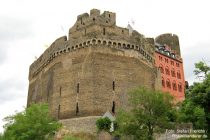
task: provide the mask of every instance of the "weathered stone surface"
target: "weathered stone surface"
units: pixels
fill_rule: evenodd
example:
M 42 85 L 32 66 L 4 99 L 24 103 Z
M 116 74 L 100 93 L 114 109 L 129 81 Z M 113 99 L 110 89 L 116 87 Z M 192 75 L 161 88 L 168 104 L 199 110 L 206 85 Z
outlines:
M 96 125 L 94 124 L 96 124 L 96 120 L 100 118 L 102 116 L 91 116 L 87 117 L 83 117 L 68 119 L 60 120 L 60 121 L 65 127 L 65 132 L 62 133 L 69 134 L 81 132 L 88 133 L 96 135 L 97 131 Z

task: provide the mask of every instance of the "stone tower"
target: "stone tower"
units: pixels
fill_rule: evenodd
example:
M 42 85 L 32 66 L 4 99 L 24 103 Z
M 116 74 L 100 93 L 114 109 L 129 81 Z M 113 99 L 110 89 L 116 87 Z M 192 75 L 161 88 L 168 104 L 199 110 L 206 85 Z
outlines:
M 78 16 L 75 24 L 69 30 L 69 34 L 68 38 L 65 36 L 56 39 L 51 45 L 30 67 L 29 76 L 29 82 L 28 99 L 27 104 L 45 102 L 49 103 L 52 115 L 60 120 L 65 119 L 90 116 L 101 116 L 107 111 L 114 113 L 120 108 L 127 108 L 127 92 L 133 88 L 140 86 L 144 86 L 155 89 L 161 89 L 160 74 L 154 64 L 154 39 L 150 38 L 146 38 L 141 34 L 134 30 L 130 31 L 129 29 L 116 26 L 116 13 L 106 11 L 101 14 L 99 10 L 95 9 L 91 9 L 90 14 L 85 13 Z

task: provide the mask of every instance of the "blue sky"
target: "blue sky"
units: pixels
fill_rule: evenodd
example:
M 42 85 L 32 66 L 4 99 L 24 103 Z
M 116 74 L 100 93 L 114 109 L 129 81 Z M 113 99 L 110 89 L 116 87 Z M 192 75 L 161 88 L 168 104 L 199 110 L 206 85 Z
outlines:
M 123 0 L 119 1 L 107 0 L 79 0 L 75 1 L 63 0 L 7 0 L 1 2 L 0 9 L 0 112 L 0 132 L 3 131 L 2 127 L 3 123 L 1 120 L 6 116 L 15 112 L 15 110 L 20 111 L 26 106 L 28 87 L 28 70 L 30 65 L 35 59 L 35 57 L 39 57 L 42 52 L 57 38 L 64 35 L 68 35 L 68 30 L 74 23 L 76 21 L 77 15 L 88 12 L 93 8 L 100 9 L 102 13 L 105 10 L 115 12 L 117 17 L 117 25 L 123 27 L 127 27 L 128 22 L 133 21 L 136 23 L 132 26 L 136 30 L 147 37 L 155 37 L 163 33 L 173 33 L 179 36 L 182 56 L 184 63 L 185 77 L 191 85 L 195 78 L 193 75 L 194 63 L 203 60 L 210 64 L 210 40 L 209 36 L 210 30 L 210 20 L 209 16 L 210 10 L 209 6 L 210 2 L 207 0 L 138 0 Z

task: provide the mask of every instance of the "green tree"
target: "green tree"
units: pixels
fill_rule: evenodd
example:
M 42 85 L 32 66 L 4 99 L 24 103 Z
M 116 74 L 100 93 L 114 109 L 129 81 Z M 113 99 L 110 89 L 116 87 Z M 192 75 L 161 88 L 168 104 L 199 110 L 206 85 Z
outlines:
M 199 82 L 194 83 L 187 91 L 186 94 L 186 99 L 183 104 L 181 108 L 181 116 L 183 120 L 185 120 L 189 119 L 193 124 L 194 128 L 204 128 L 206 129 L 208 133 L 208 137 L 210 137 L 210 66 L 203 62 L 200 62 L 195 64 L 195 68 L 194 72 L 197 77 L 201 79 L 201 81 Z
M 195 129 L 205 129 L 206 123 L 205 113 L 203 108 L 201 106 L 197 105 L 190 100 L 188 99 L 186 99 L 183 103 L 180 109 L 179 118 L 178 117 L 179 122 L 181 122 L 192 123 L 194 128 Z
M 4 139 L 7 140 L 43 140 L 47 138 L 47 136 L 51 135 L 52 134 L 61 127 L 61 124 L 56 121 L 50 116 L 49 112 L 48 105 L 44 104 L 32 104 L 31 106 L 27 108 L 22 112 L 17 113 L 14 115 L 6 117 L 6 118 L 3 120 L 7 122 L 4 126 L 5 131 L 4 134 Z
M 0 132 L 0 140 L 3 140 L 3 136 Z
M 166 128 L 170 128 L 171 127 L 171 123 L 170 122 L 175 115 L 173 114 L 174 112 L 172 106 L 173 98 L 167 93 L 163 93 L 159 91 L 155 91 L 150 89 L 144 88 L 137 88 L 129 92 L 129 101 L 131 109 L 127 111 L 122 110 L 118 112 L 117 119 L 116 119 L 119 126 L 118 127 L 117 133 L 128 135 L 132 135 L 134 139 L 138 140 L 141 139 L 149 139 L 149 140 L 153 139 L 153 136 L 154 132 L 159 132 Z

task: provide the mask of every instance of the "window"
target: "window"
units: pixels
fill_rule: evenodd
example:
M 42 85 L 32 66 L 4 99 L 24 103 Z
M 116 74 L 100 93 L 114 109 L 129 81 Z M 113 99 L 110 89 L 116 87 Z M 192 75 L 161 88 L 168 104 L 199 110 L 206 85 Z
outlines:
M 168 59 L 166 58 L 165 57 L 165 62 L 168 63 Z
M 76 117 L 78 115 L 79 111 L 78 101 L 76 104 Z
M 177 62 L 176 61 L 176 66 L 179 67 L 181 65 Z
M 162 79 L 162 87 L 165 87 L 165 82 L 163 76 Z
M 163 61 L 162 60 L 162 57 L 160 56 L 159 55 L 159 60 Z
M 173 81 L 172 87 L 173 85 L 173 90 L 177 91 L 175 90 L 177 90 L 177 86 L 175 81 Z
M 167 79 L 166 84 L 167 88 L 171 88 L 171 84 L 169 79 Z
M 115 101 L 113 101 L 112 108 L 112 113 L 115 113 Z
M 172 68 L 171 73 L 172 77 L 176 77 L 175 71 L 174 68 Z
M 59 94 L 60 92 L 60 96 L 61 98 L 61 93 L 62 87 L 60 85 L 60 89 Z
M 180 79 L 181 79 L 181 74 L 179 70 L 177 73 L 177 78 Z
M 159 68 L 162 74 L 163 72 L 164 74 L 164 70 L 162 65 L 160 65 Z
M 79 83 L 77 83 L 77 93 L 79 93 Z
M 58 120 L 60 117 L 60 111 L 61 105 L 59 105 L 58 108 Z
M 165 70 L 167 75 L 170 75 L 170 72 L 168 67 L 166 67 Z
M 113 91 L 115 91 L 115 81 L 113 81 L 112 84 Z
M 174 62 L 175 61 L 171 60 L 171 65 L 174 66 Z
M 182 92 L 182 84 L 180 82 L 178 85 L 178 91 L 181 92 Z

